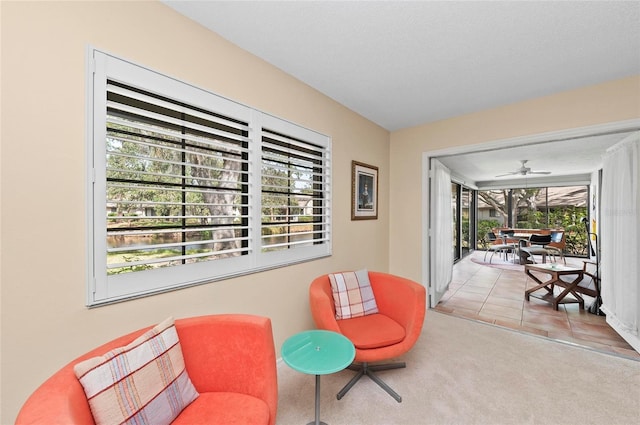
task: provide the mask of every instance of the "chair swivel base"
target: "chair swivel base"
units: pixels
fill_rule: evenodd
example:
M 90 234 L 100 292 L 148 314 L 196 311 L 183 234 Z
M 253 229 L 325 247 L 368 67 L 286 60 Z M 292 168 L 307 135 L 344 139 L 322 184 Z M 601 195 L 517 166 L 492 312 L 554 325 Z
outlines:
M 352 364 L 347 368 L 359 372 L 337 393 L 337 399 L 340 400 L 355 384 L 362 376 L 366 375 L 381 387 L 399 403 L 402 401 L 402 397 L 377 376 L 374 372 L 378 371 L 402 368 L 406 368 L 406 363 L 402 362 L 376 365 L 370 366 L 368 363 L 364 362 L 358 365 Z

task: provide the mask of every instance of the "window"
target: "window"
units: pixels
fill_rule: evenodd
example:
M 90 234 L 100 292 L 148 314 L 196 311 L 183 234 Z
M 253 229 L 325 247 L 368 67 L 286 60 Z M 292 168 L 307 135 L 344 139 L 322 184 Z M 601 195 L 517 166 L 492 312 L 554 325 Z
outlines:
M 564 229 L 567 246 L 566 251 L 567 255 L 583 256 L 587 255 L 587 239 L 581 219 L 588 216 L 589 186 L 561 186 L 559 187 L 532 187 L 497 190 L 479 191 L 479 212 L 496 210 L 500 216 L 508 218 L 505 222 L 492 220 L 479 223 L 478 239 L 483 238 L 486 232 L 492 228 L 501 226 L 518 229 Z
M 92 182 L 89 186 L 89 278 L 88 305 L 96 305 L 225 278 L 330 255 L 330 141 L 328 137 L 228 100 L 187 84 L 97 51 L 92 51 L 91 101 L 88 173 Z

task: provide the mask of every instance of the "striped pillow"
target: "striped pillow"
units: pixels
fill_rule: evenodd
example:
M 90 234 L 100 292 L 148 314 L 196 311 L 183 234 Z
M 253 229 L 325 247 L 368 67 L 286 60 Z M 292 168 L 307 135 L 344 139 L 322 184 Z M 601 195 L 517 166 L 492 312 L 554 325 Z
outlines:
M 127 346 L 117 348 L 101 356 L 89 359 L 75 365 L 74 371 L 84 389 L 96 424 L 170 424 L 198 395 L 186 371 L 183 357 L 173 318 L 168 318 L 136 339 Z
M 369 279 L 367 270 L 358 270 L 360 271 L 329 274 L 336 313 L 336 319 L 346 319 L 364 316 L 369 314 L 378 313 L 378 310 L 373 291 Z

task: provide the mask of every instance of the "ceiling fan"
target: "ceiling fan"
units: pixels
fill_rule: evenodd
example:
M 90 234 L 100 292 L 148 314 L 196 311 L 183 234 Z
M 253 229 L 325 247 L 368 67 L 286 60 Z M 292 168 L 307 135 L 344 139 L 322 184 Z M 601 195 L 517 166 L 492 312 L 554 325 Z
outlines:
M 504 174 L 498 175 L 495 177 L 501 177 L 511 175 L 522 175 L 524 176 L 534 174 L 546 175 L 552 173 L 549 171 L 532 171 L 530 167 L 526 167 L 526 162 L 527 164 L 528 160 L 520 160 L 521 164 L 521 167 L 515 171 Z

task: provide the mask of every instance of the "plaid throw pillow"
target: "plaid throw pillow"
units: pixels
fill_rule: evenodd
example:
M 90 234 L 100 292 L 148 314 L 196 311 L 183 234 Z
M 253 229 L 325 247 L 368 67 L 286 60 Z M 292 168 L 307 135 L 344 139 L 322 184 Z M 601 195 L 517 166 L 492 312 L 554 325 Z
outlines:
M 336 312 L 336 319 L 346 319 L 364 316 L 369 314 L 378 313 L 378 310 L 373 291 L 369 279 L 367 270 L 361 270 L 353 272 L 348 272 L 329 274 L 332 291 Z
M 169 318 L 142 335 L 127 346 L 117 348 L 101 356 L 89 359 L 75 365 L 74 371 L 85 391 L 96 424 L 170 424 L 186 406 L 196 399 L 198 395 L 187 373 L 173 318 Z

